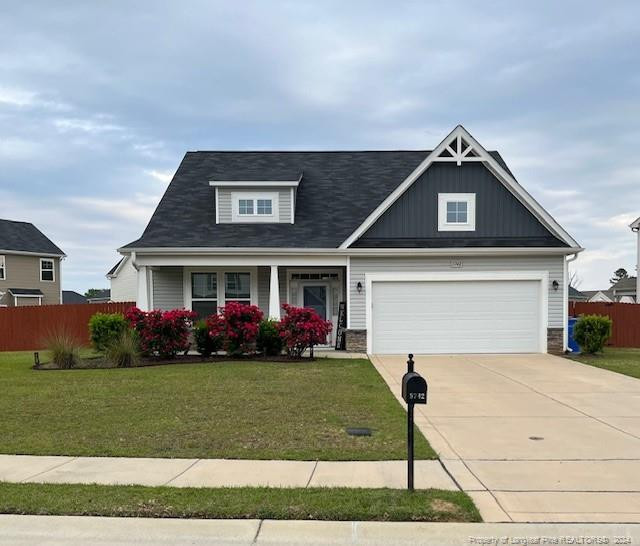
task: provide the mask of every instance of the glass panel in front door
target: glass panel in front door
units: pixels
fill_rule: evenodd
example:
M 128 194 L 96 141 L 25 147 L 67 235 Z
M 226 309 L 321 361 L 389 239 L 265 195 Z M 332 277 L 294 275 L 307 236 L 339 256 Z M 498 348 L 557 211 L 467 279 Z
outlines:
M 326 319 L 327 315 L 327 290 L 325 286 L 303 286 L 303 306 L 305 307 L 314 309 L 322 319 Z

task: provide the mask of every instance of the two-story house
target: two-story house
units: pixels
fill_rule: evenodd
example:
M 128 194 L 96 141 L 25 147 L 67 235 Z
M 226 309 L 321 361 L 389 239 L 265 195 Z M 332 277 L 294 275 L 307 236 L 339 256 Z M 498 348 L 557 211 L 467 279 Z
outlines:
M 62 302 L 61 289 L 61 261 L 66 255 L 56 245 L 31 223 L 0 219 L 0 306 L 17 306 L 59 304 Z
M 460 125 L 432 150 L 410 151 L 270 152 L 187 152 L 141 238 L 118 249 L 136 271 L 136 301 L 140 308 L 188 308 L 205 317 L 229 300 L 257 304 L 267 316 L 280 317 L 282 303 L 311 307 L 336 325 L 343 307 L 346 311 L 346 349 L 371 353 L 504 353 L 560 351 L 566 346 L 568 282 L 567 261 L 583 249 L 516 180 L 500 155 L 486 150 Z

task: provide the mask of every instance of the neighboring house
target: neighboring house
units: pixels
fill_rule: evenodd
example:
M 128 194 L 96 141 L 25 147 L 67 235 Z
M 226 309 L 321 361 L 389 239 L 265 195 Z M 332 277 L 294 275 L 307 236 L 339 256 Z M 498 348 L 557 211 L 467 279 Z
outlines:
M 569 301 L 578 302 L 585 302 L 589 299 L 588 298 L 584 293 L 571 286 L 569 286 L 569 290 L 568 299 Z
M 630 225 L 630 227 L 634 233 L 635 231 L 637 238 L 637 242 L 636 275 L 636 303 L 640 303 L 640 217 Z
M 111 301 L 110 293 L 110 289 L 100 289 L 98 292 L 90 297 L 87 297 L 87 303 L 107 303 Z
M 31 223 L 0 219 L 0 306 L 17 306 L 55 304 L 61 304 L 61 260 L 65 257 L 65 253 Z
M 111 288 L 110 294 L 112 302 L 127 302 L 136 301 L 137 289 L 137 273 L 132 264 L 132 260 L 128 254 L 119 260 L 105 276 L 109 279 Z
M 612 286 L 610 290 L 613 293 L 614 301 L 624 303 L 636 303 L 637 277 L 629 277 L 621 279 Z
M 74 291 L 66 290 L 62 290 L 62 304 L 84 304 L 88 302 L 85 296 Z
M 516 181 L 498 152 L 487 152 L 462 126 L 456 127 L 433 151 L 258 152 L 187 152 L 141 238 L 118 249 L 130 259 L 137 276 L 136 303 L 141 309 L 186 307 L 205 317 L 230 300 L 256 304 L 270 317 L 280 318 L 282 303 L 313 308 L 336 326 L 341 302 L 346 302 L 346 350 L 396 354 L 417 353 L 504 353 L 561 351 L 566 345 L 568 289 L 567 259 L 583 249 Z
M 587 302 L 599 302 L 610 303 L 614 302 L 614 296 L 612 291 L 610 289 L 606 290 L 597 290 L 585 291 L 581 292 L 587 297 Z

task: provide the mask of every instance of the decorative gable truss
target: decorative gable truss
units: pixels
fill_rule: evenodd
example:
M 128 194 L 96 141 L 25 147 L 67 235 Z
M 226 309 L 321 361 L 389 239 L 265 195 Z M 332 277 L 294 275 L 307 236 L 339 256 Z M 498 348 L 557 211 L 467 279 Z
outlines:
M 364 221 L 341 245 L 341 250 L 349 247 L 366 232 L 403 193 L 435 162 L 454 162 L 459 166 L 466 162 L 482 162 L 485 166 L 514 196 L 558 238 L 577 250 L 582 250 L 580 246 L 551 216 L 496 160 L 462 125 L 458 125 L 424 160 Z

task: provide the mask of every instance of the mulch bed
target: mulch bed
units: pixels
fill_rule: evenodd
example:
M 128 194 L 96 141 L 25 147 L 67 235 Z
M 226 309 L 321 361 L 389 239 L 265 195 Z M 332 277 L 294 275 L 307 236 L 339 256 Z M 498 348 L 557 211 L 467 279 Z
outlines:
M 145 367 L 169 365 L 201 363 L 214 363 L 234 361 L 271 362 L 311 362 L 317 360 L 314 358 L 291 358 L 285 355 L 279 356 L 247 355 L 236 356 L 220 355 L 212 355 L 208 357 L 204 357 L 199 355 L 178 355 L 172 359 L 165 359 L 158 357 L 140 357 L 137 363 L 134 367 Z M 80 359 L 77 365 L 73 369 L 112 369 L 117 367 L 112 363 L 100 355 L 96 357 Z M 37 367 L 33 366 L 33 370 L 61 370 L 52 362 L 44 363 Z

